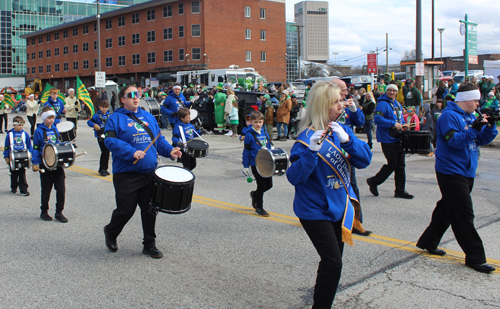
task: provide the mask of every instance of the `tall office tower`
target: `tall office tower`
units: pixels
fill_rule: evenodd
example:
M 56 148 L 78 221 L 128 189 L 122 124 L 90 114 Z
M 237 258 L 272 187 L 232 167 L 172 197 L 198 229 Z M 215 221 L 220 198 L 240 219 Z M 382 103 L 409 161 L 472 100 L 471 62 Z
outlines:
M 300 59 L 302 60 L 325 63 L 329 60 L 329 29 L 328 6 L 328 1 L 302 1 L 294 5 L 295 19 L 299 33 L 300 53 Z

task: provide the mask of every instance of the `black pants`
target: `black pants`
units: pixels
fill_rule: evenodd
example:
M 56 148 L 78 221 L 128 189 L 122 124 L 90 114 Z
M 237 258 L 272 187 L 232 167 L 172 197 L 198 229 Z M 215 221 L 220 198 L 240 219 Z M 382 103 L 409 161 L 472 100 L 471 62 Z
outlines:
M 394 171 L 395 175 L 395 193 L 401 193 L 405 192 L 405 184 L 406 180 L 405 171 L 405 155 L 400 146 L 400 142 L 393 143 L 381 143 L 383 153 L 387 161 L 387 164 L 383 165 L 379 172 L 375 175 L 372 179 L 376 185 L 381 185 Z
M 19 188 L 21 193 L 26 193 L 28 188 L 28 185 L 26 179 L 26 168 L 22 168 L 18 170 L 12 170 L 10 171 L 11 175 L 11 190 L 16 193 L 18 186 Z
M 360 202 L 360 198 L 359 189 L 357 185 L 356 174 L 356 169 L 355 167 L 351 165 L 350 179 L 351 187 L 352 187 L 354 192 L 356 195 L 358 201 Z M 363 223 L 363 218 L 361 206 L 360 207 L 360 222 Z
M 148 173 L 138 173 L 130 172 L 113 174 L 113 182 L 115 190 L 116 208 L 112 214 L 111 221 L 108 225 L 107 232 L 110 238 L 115 239 L 117 238 L 126 224 L 132 217 L 138 204 L 141 209 L 141 215 L 143 232 L 144 236 L 143 241 L 143 246 L 148 247 L 155 246 L 155 240 L 156 236 L 155 231 L 156 215 L 149 213 L 149 198 L 153 183 L 154 170 Z
M 8 124 L 8 116 L 6 111 L 5 113 L 0 115 L 0 130 L 1 132 L 2 122 L 3 124 L 5 121 L 4 129 L 5 127 L 4 131 L 7 132 L 9 131 L 7 130 Z
M 257 204 L 258 208 L 263 208 L 263 196 L 266 191 L 270 190 L 273 186 L 273 184 L 272 177 L 266 178 L 262 177 L 257 171 L 257 170 L 255 166 L 251 166 L 252 172 L 256 180 L 257 186 L 257 188 L 254 194 L 254 200 Z
M 482 241 L 474 226 L 474 218 L 473 205 L 470 193 L 472 190 L 474 182 L 474 178 L 468 178 L 458 175 L 448 175 L 436 172 L 438 184 L 442 195 L 441 200 L 437 202 L 436 208 L 434 209 L 431 222 L 418 241 L 417 246 L 426 248 L 435 249 L 439 244 L 443 235 L 451 224 L 452 229 L 458 243 L 466 255 L 465 261 L 469 264 L 481 264 L 486 262 L 486 257 Z
M 99 171 L 106 171 L 108 170 L 108 166 L 110 153 L 109 149 L 105 146 L 104 141 L 103 139 L 98 138 L 98 143 L 101 150 L 100 162 L 99 167 Z
M 33 116 L 27 116 L 27 118 L 29 122 L 31 127 L 30 130 L 31 134 L 30 134 L 33 139 L 35 128 L 36 130 L 36 114 L 31 115 Z
M 67 120 L 73 123 L 75 128 L 75 132 L 76 132 L 77 126 L 77 118 L 70 118 L 66 117 Z
M 207 111 L 208 125 L 208 131 L 213 131 L 215 127 L 215 116 L 214 111 Z
M 189 156 L 184 150 L 181 150 L 182 156 L 181 155 L 181 160 L 183 167 L 189 170 L 194 170 L 197 164 L 196 159 L 197 158 Z
M 63 168 L 58 168 L 55 170 L 49 172 L 46 168 L 44 173 L 40 172 L 41 190 L 41 208 L 42 212 L 47 212 L 49 208 L 49 203 L 52 187 L 56 190 L 56 213 L 60 213 L 63 211 L 65 202 L 65 173 Z M 43 168 L 42 166 L 39 167 Z
M 319 264 L 313 298 L 314 302 L 313 309 L 331 308 L 337 289 L 341 275 L 342 265 L 342 257 L 344 245 L 342 241 L 341 221 L 333 222 L 322 220 L 306 220 L 300 219 L 301 224 L 312 242 L 321 259 Z

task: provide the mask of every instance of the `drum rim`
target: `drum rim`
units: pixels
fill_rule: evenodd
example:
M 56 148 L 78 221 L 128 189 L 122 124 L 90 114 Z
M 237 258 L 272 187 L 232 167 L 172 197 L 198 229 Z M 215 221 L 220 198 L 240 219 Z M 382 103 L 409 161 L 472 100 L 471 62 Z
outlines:
M 195 175 L 189 170 L 185 168 L 173 165 L 165 165 L 161 166 L 157 166 L 159 167 L 155 168 L 154 173 L 155 183 L 157 179 L 162 180 L 162 181 L 170 184 L 183 185 L 189 185 L 194 184 L 195 179 Z M 156 171 L 161 168 L 165 168 L 163 167 L 172 167 L 182 169 L 188 172 L 192 175 L 192 179 L 188 181 L 182 182 L 175 182 L 161 178 L 157 175 Z
M 257 154 L 255 160 L 256 169 L 260 176 L 261 176 L 265 178 L 269 178 L 276 174 L 273 172 L 276 171 L 276 159 L 273 155 L 272 150 L 280 150 L 285 154 L 286 160 L 286 171 L 289 167 L 289 163 L 290 165 L 288 153 L 282 148 L 273 148 L 275 149 L 262 148 Z M 257 158 L 262 150 L 266 150 L 267 152 L 271 154 L 272 162 L 272 174 L 269 176 L 265 176 L 259 171 L 257 162 Z
M 24 149 L 19 151 L 15 150 L 11 150 L 9 154 L 9 158 L 10 160 L 9 165 L 11 169 L 12 170 L 16 170 L 15 165 L 14 166 L 15 159 L 14 154 L 20 152 L 26 152 L 28 157 L 28 168 L 32 167 L 31 166 L 31 161 L 32 157 L 31 153 L 28 149 Z
M 47 143 L 44 146 L 43 150 L 42 148 L 42 161 L 45 166 L 49 171 L 56 169 L 56 168 L 53 167 L 56 166 L 59 159 L 58 157 L 59 155 L 57 147 L 53 147 L 57 144 Z M 45 156 L 45 151 L 46 147 L 49 147 L 54 148 L 54 154 L 55 158 L 54 162 L 54 166 L 49 166 L 46 161 Z
M 189 147 L 191 142 L 192 143 L 196 144 L 197 143 L 202 144 L 207 146 L 207 148 L 203 148 L 202 150 L 208 149 L 209 147 L 209 146 L 208 142 L 201 140 L 195 139 L 191 139 L 193 140 L 190 140 L 186 142 L 186 146 Z M 193 145 L 195 146 L 191 146 L 193 148 L 197 145 Z
M 56 125 L 57 130 L 61 133 L 70 131 L 75 129 L 75 126 L 73 122 L 69 121 L 63 121 L 65 122 L 61 122 Z M 70 128 L 69 129 L 65 131 L 62 131 L 58 128 L 62 127 L 60 128 L 64 129 L 64 126 L 68 126 L 69 124 Z

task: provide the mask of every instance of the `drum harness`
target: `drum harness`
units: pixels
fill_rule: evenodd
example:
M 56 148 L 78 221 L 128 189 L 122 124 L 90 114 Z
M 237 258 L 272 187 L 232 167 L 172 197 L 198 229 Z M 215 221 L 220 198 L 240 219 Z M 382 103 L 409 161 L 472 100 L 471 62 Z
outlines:
M 259 141 L 259 140 L 254 130 L 251 130 L 250 132 L 254 138 L 255 142 L 263 149 L 266 147 L 257 141 Z M 271 145 L 271 149 L 274 149 L 275 147 L 266 131 L 265 133 L 268 140 Z M 244 147 L 248 150 L 252 149 L 251 148 L 250 144 L 248 144 Z
M 151 130 L 145 122 L 141 120 L 134 114 L 127 113 L 126 115 L 127 115 L 133 120 L 139 124 L 140 126 L 144 128 L 150 137 L 151 138 L 151 142 L 155 140 L 155 136 L 153 134 Z M 157 146 L 155 141 L 155 147 L 157 150 Z
M 57 119 L 61 119 L 61 115 L 60 114 L 53 104 L 52 103 L 52 102 L 48 100 L 49 104 L 51 105 L 55 112 L 57 116 L 56 117 Z
M 101 128 L 102 129 L 104 129 L 107 121 L 109 118 L 110 117 L 104 118 L 103 119 L 102 114 L 98 113 L 97 114 L 103 125 Z M 103 140 L 105 139 L 99 136 L 98 139 L 102 141 Z M 93 122 L 95 123 L 94 120 Z M 151 134 L 152 136 L 152 133 Z
M 10 144 L 10 148 L 12 148 L 14 144 L 14 133 L 12 132 L 9 133 Z M 23 131 L 22 136 L 23 147 L 25 147 L 22 149 L 27 149 L 26 145 L 25 134 L 28 134 Z M 8 148 L 9 147 L 5 148 L 8 149 Z M 14 150 L 13 148 L 12 150 Z

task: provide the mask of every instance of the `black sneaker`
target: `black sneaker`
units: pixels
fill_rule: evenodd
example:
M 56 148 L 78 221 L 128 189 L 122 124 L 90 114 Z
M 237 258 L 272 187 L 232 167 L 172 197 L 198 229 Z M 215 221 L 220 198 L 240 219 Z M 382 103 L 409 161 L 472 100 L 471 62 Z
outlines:
M 17 192 L 17 190 L 11 190 L 12 195 L 13 194 L 16 194 Z
M 256 208 L 255 213 L 260 216 L 265 217 L 269 217 L 270 215 L 269 213 L 262 208 Z
M 28 192 L 23 192 L 25 193 L 21 192 L 20 195 L 23 196 L 28 196 L 31 194 Z
M 104 226 L 105 244 L 109 251 L 115 253 L 113 252 L 117 252 L 118 250 L 116 239 L 117 238 L 113 239 L 108 236 L 106 229 L 107 229 L 107 225 L 105 226 Z
M 108 175 L 106 171 L 102 170 L 99 170 L 98 172 L 100 176 L 107 176 Z
M 356 234 L 362 236 L 368 236 L 373 232 L 366 230 L 364 231 L 366 232 L 363 232 L 355 228 L 353 228 L 352 231 L 353 234 Z
M 372 178 L 367 178 L 367 180 L 366 181 L 369 186 L 369 189 L 371 193 L 375 196 L 379 196 L 379 195 L 378 191 L 377 186 L 374 182 Z
M 395 193 L 394 197 L 399 198 L 409 199 L 413 199 L 414 196 L 405 191 L 401 193 Z
M 56 213 L 55 215 L 55 219 L 60 222 L 63 223 L 67 223 L 69 220 L 61 213 Z
M 144 254 L 151 256 L 153 258 L 158 259 L 163 257 L 163 256 L 162 252 L 157 249 L 156 247 L 152 247 L 148 248 L 144 247 L 143 251 L 143 255 Z
M 51 221 L 53 220 L 51 216 L 47 214 L 49 213 L 45 212 L 42 212 L 40 216 L 41 219 L 45 221 Z
M 254 197 L 255 191 L 251 191 L 250 194 L 251 199 L 253 208 L 256 209 L 257 209 L 257 204 L 254 200 Z
M 107 170 L 105 171 L 106 175 L 110 175 L 110 174 Z

